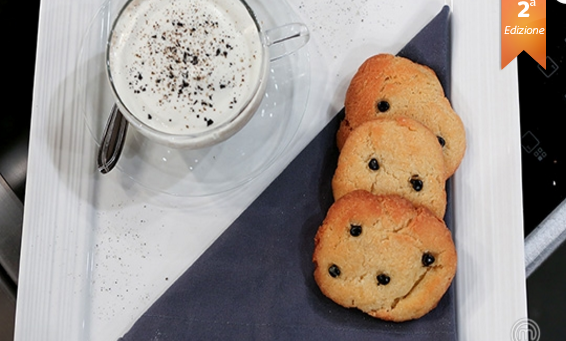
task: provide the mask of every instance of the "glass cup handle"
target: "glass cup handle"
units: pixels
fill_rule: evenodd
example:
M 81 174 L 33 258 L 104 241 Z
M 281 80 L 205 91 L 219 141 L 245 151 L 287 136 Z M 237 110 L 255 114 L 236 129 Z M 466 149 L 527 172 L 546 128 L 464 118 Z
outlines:
M 309 41 L 310 35 L 308 28 L 303 23 L 291 23 L 282 26 L 270 29 L 265 32 L 266 44 L 269 48 L 270 58 L 270 62 L 279 59 L 292 53 L 303 47 Z

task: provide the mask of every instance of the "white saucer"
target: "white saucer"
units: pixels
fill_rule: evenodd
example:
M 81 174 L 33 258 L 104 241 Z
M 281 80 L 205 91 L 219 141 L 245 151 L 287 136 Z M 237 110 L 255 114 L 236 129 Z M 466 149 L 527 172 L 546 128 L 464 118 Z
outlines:
M 253 179 L 270 166 L 283 152 L 297 132 L 306 107 L 310 83 L 309 58 L 305 47 L 295 53 L 272 62 L 265 96 L 256 114 L 242 130 L 229 139 L 215 146 L 197 150 L 174 149 L 152 142 L 130 127 L 122 155 L 116 169 L 149 190 L 177 196 L 206 196 L 233 189 Z M 101 8 L 93 20 L 83 40 L 78 59 L 76 78 L 79 96 L 77 104 L 85 119 L 87 128 L 98 145 L 111 108 L 113 101 L 105 73 L 105 44 L 113 19 L 125 0 L 108 0 Z M 264 30 L 300 20 L 284 0 L 270 0 L 266 5 L 260 0 L 248 0 Z

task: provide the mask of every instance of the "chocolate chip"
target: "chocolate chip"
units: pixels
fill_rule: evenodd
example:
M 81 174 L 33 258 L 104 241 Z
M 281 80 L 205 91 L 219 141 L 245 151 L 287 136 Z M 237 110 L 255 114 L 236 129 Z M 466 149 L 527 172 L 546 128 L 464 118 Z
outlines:
M 411 179 L 410 182 L 414 190 L 418 192 L 422 190 L 423 188 L 423 181 L 415 177 Z
M 374 158 L 373 158 L 369 161 L 368 165 L 371 170 L 376 171 L 379 169 L 379 165 L 378 161 Z
M 357 237 L 361 235 L 362 231 L 362 226 L 358 225 L 351 224 L 350 227 L 350 234 L 355 237 Z
M 446 141 L 441 136 L 437 136 L 437 138 L 441 146 L 444 147 L 446 143 Z
M 435 257 L 431 254 L 427 252 L 428 253 L 424 253 L 422 257 L 422 264 L 427 267 L 431 265 L 435 262 Z
M 389 284 L 390 280 L 390 277 L 384 274 L 379 274 L 377 277 L 378 285 L 385 285 Z
M 341 272 L 338 266 L 337 266 L 333 264 L 333 265 L 330 266 L 328 270 L 329 274 L 334 278 L 340 276 Z
M 385 112 L 389 110 L 390 106 L 388 102 L 386 101 L 381 101 L 377 103 L 377 108 L 379 112 Z

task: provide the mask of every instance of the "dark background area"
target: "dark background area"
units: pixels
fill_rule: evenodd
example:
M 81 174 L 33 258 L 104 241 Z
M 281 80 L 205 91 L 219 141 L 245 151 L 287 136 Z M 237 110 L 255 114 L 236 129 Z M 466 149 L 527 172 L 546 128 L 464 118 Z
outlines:
M 5 194 L 7 189 L 16 194 L 13 198 L 22 205 L 25 193 L 25 179 L 27 159 L 27 152 L 32 104 L 38 18 L 40 4 L 39 0 L 23 1 L 16 1 L 0 0 L 0 32 L 3 32 L 2 39 L 1 65 L 4 65 L 2 95 L 3 108 L 0 120 L 0 180 Z M 8 341 L 13 339 L 17 291 L 16 282 L 9 275 L 5 268 L 0 263 L 0 341 Z M 13 222 L 0 215 L 0 229 Z
M 0 56 L 2 63 L 5 67 L 4 72 L 4 84 L 2 92 L 4 108 L 0 123 L 0 155 L 7 153 L 12 147 L 15 142 L 19 142 L 23 139 L 27 141 L 28 136 L 32 105 L 33 80 L 35 65 L 38 16 L 40 4 L 39 0 L 23 1 L 16 1 L 0 0 L 0 28 L 2 34 L 3 46 Z M 17 189 L 17 194 L 23 198 L 23 190 Z M 13 102 L 10 106 L 9 100 Z
M 547 60 L 546 70 L 542 69 L 525 51 L 518 58 L 519 84 L 519 93 L 521 113 L 523 196 L 525 236 L 541 223 L 566 197 L 566 135 L 563 123 L 566 116 L 566 5 L 554 0 L 547 0 L 546 4 L 547 8 Z M 527 280 L 527 291 L 529 316 L 540 328 L 540 341 L 564 340 L 566 336 L 566 244 L 562 244 Z

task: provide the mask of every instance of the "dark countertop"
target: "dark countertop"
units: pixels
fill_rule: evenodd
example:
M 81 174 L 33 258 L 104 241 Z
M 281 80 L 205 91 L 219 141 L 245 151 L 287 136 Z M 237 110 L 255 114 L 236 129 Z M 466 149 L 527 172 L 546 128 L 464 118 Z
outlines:
M 0 256 L 4 256 L 0 265 L 0 341 L 13 340 L 17 290 L 17 269 L 20 259 L 15 259 L 19 251 L 19 246 L 25 189 L 27 157 L 27 151 L 32 104 L 33 90 L 33 81 L 36 53 L 37 24 L 40 4 L 39 0 L 25 1 L 16 1 L 0 0 L 0 30 L 5 33 L 3 39 L 3 52 L 0 56 L 3 65 L 9 70 L 13 68 L 17 69 L 17 78 L 4 78 L 12 81 L 3 88 L 3 99 L 8 100 L 18 100 L 18 106 L 11 106 L 9 112 L 5 110 L 0 126 L 0 210 L 2 219 L 0 223 Z

